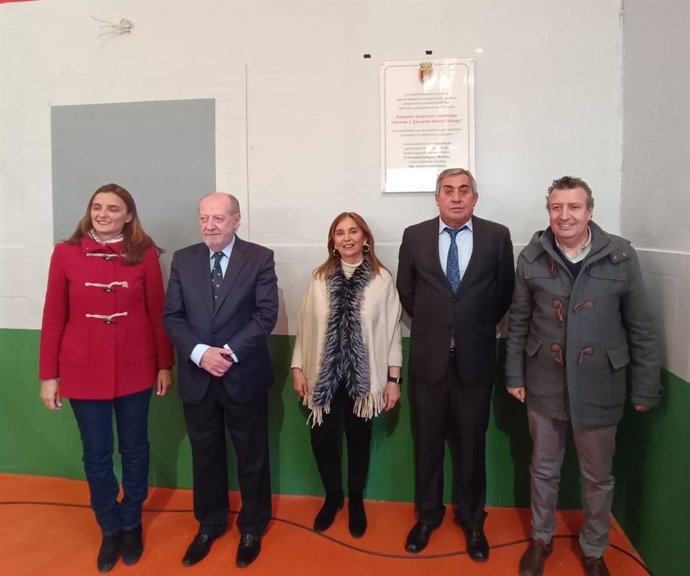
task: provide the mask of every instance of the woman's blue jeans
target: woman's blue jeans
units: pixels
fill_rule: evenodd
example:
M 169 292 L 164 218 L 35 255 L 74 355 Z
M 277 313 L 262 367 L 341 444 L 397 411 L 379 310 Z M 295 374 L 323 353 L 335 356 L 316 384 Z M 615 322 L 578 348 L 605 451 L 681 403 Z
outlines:
M 148 413 L 152 389 L 110 400 L 69 400 L 79 427 L 83 448 L 83 461 L 91 497 L 91 505 L 104 536 L 113 535 L 122 530 L 134 528 L 141 523 L 142 505 L 148 494 L 149 449 L 148 432 Z M 122 485 L 125 496 L 118 502 L 119 485 L 113 470 L 114 437 L 112 416 L 115 414 L 119 450 L 122 464 Z

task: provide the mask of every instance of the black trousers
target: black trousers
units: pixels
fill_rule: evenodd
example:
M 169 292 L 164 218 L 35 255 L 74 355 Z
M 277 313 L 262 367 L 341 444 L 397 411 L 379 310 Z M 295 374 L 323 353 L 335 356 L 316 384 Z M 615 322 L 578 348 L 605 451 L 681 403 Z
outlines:
M 456 508 L 456 518 L 467 528 L 480 528 L 485 518 L 486 486 L 485 439 L 490 412 L 491 384 L 472 385 L 460 381 L 454 357 L 451 353 L 446 372 L 442 380 L 436 383 L 413 381 L 411 385 L 411 402 L 413 421 L 413 435 L 415 446 L 415 501 L 419 521 L 433 527 L 440 525 L 444 515 L 443 492 L 445 441 L 449 441 L 455 466 L 453 491 Z
M 340 384 L 332 400 L 329 414 L 324 414 L 322 424 L 311 428 L 311 444 L 321 479 L 327 494 L 342 492 L 342 453 L 343 431 L 347 440 L 348 462 L 348 488 L 351 493 L 360 493 L 364 491 L 369 467 L 372 424 L 372 419 L 366 420 L 353 414 L 354 401 L 348 396 L 344 386 Z
M 271 493 L 267 425 L 268 402 L 266 397 L 253 403 L 237 404 L 230 399 L 220 378 L 212 378 L 207 394 L 199 404 L 183 404 L 185 418 L 191 446 L 193 463 L 194 513 L 200 524 L 200 531 L 219 537 L 227 528 L 229 507 L 226 441 L 225 430 L 229 433 L 237 458 L 238 478 L 242 501 L 242 506 L 236 523 L 241 533 L 259 536 L 265 531 L 271 516 Z

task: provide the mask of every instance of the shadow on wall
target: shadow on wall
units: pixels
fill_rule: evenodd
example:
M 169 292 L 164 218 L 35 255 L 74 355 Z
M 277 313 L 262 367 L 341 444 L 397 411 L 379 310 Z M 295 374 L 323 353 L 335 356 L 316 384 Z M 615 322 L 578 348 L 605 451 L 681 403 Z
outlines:
M 491 499 L 499 505 L 513 505 L 519 507 L 530 507 L 530 479 L 529 470 L 532 448 L 528 425 L 526 405 L 520 403 L 507 392 L 504 383 L 504 367 L 506 351 L 505 340 L 500 340 L 498 344 L 497 357 L 498 359 L 492 405 L 494 427 L 490 424 L 487 439 L 487 450 L 488 482 L 506 476 L 513 479 L 507 486 L 498 485 L 497 492 Z M 558 504 L 559 509 L 575 509 L 581 507 L 580 484 L 580 475 L 576 452 L 571 432 L 568 437 L 561 475 Z M 509 461 L 503 461 L 496 457 L 500 444 L 506 442 L 509 447 Z M 504 493 L 501 488 L 512 488 L 512 494 Z
M 495 381 L 495 385 L 492 402 L 493 418 L 496 427 L 505 437 L 509 443 L 510 461 L 504 465 L 512 469 L 505 472 L 513 474 L 513 500 L 516 507 L 529 507 L 529 492 L 530 488 L 529 467 L 532 445 L 527 424 L 526 408 L 507 392 L 504 384 L 505 340 L 500 340 L 498 346 L 498 364 Z
M 285 415 L 285 409 L 282 395 L 287 387 L 292 388 L 289 381 L 291 357 L 291 347 L 288 337 L 283 337 L 278 339 L 272 339 L 270 351 L 274 377 L 274 384 L 269 393 L 269 452 L 272 458 L 270 462 L 271 468 L 272 489 L 274 493 L 280 491 L 281 466 L 282 460 L 273 456 L 280 454 L 280 448 L 281 434 L 284 429 Z
M 149 478 L 151 485 L 165 487 L 191 486 L 191 453 L 188 441 L 181 401 L 177 392 L 178 381 L 175 369 L 174 378 L 174 386 L 165 397 L 158 397 L 154 394 L 152 398 L 149 414 L 149 436 L 151 457 Z
M 649 442 L 655 417 L 655 413 L 643 414 L 637 414 L 632 407 L 626 407 L 626 411 L 623 419 L 618 428 L 617 439 L 617 447 L 613 471 L 616 478 L 615 501 L 616 516 L 625 522 L 626 533 L 632 541 L 638 539 L 643 532 L 643 521 L 638 506 L 648 488 L 647 484 L 648 480 L 644 474 L 630 474 L 629 469 L 641 470 L 649 465 L 648 458 Z M 656 409 L 656 415 L 664 415 L 668 408 L 665 404 Z M 638 513 L 633 512 L 637 509 Z

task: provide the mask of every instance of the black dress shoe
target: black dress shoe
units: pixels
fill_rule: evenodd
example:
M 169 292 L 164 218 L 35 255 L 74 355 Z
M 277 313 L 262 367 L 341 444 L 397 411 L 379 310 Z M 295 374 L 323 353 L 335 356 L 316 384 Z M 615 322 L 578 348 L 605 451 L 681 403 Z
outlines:
M 121 547 L 120 533 L 117 534 L 103 537 L 102 542 L 97 559 L 97 563 L 98 571 L 102 573 L 106 573 L 110 571 L 116 563 L 120 555 Z
M 195 564 L 204 559 L 209 553 L 212 543 L 216 538 L 208 534 L 199 532 L 189 546 L 182 561 L 182 565 L 190 566 Z
M 243 534 L 241 537 L 236 556 L 236 566 L 242 568 L 249 566 L 259 555 L 261 547 L 261 541 L 260 537 L 250 534 Z
M 314 521 L 313 528 L 315 532 L 322 532 L 328 529 L 334 522 L 337 512 L 343 508 L 343 496 L 342 491 L 338 493 L 328 493 L 324 502 Z
M 488 542 L 482 528 L 468 528 L 463 531 L 465 531 L 467 551 L 469 557 L 473 560 L 482 562 L 488 560 L 489 554 L 489 547 Z
M 413 527 L 408 534 L 405 546 L 406 551 L 412 553 L 419 553 L 427 547 L 432 531 L 433 533 L 434 528 L 419 522 L 417 522 Z
M 124 564 L 129 566 L 136 564 L 139 560 L 143 552 L 142 528 L 141 524 L 136 527 L 128 530 L 123 530 L 121 534 L 121 551 Z
M 349 518 L 348 526 L 350 534 L 355 538 L 360 538 L 365 534 L 367 527 L 367 520 L 362 495 L 361 493 L 355 494 L 350 493 L 348 502 Z

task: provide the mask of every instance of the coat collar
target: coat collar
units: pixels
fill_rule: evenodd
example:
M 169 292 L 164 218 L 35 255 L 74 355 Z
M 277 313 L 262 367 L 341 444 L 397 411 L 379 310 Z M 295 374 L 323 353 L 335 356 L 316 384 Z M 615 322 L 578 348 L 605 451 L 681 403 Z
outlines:
M 624 239 L 606 232 L 594 222 L 590 221 L 590 228 L 592 236 L 592 247 L 589 254 L 583 261 L 584 265 L 608 257 L 615 263 L 627 260 L 631 254 L 630 243 Z M 523 250 L 522 255 L 530 264 L 536 260 L 545 253 L 556 259 L 560 259 L 553 245 L 553 231 L 548 227 L 545 231 L 536 231 L 529 243 Z
M 83 251 L 86 256 L 100 257 L 106 260 L 111 260 L 123 256 L 124 242 L 100 243 L 90 236 L 85 234 L 80 240 L 80 245 Z

